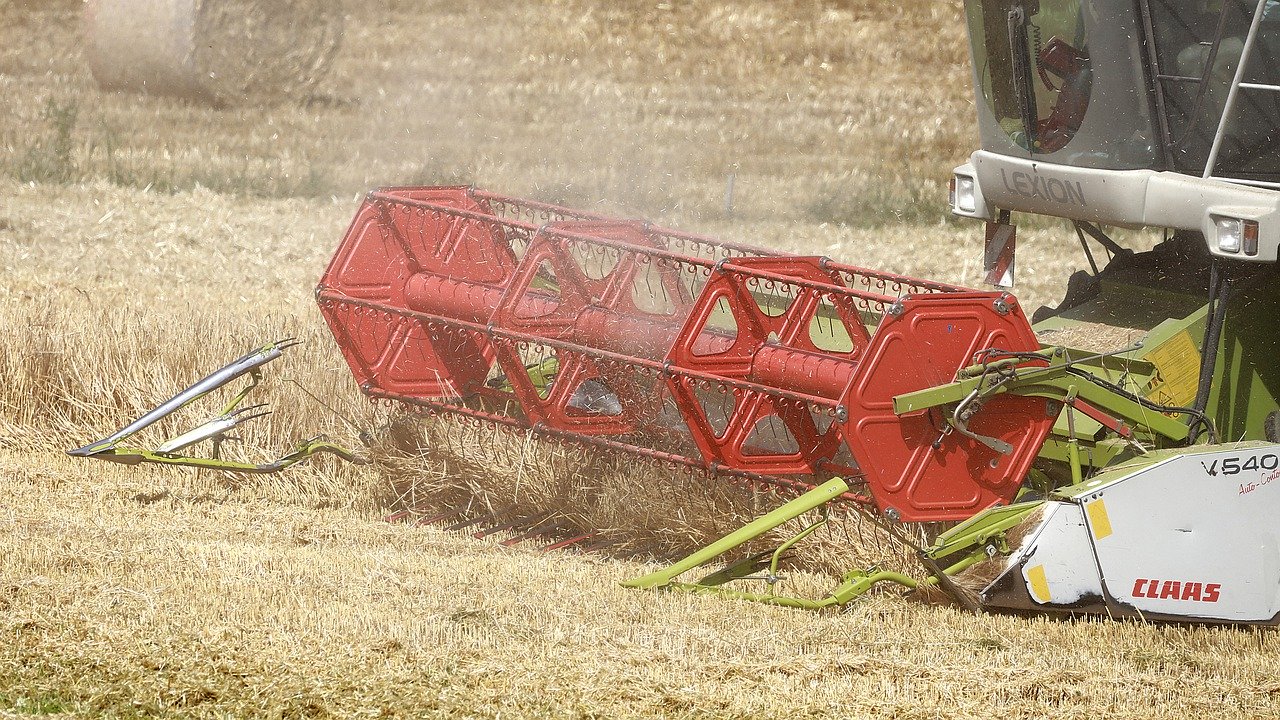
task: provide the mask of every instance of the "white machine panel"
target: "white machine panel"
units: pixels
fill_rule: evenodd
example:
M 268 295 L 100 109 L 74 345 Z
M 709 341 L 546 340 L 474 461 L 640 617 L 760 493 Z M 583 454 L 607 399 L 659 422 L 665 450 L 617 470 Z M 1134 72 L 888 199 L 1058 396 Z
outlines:
M 1250 444 L 1234 448 L 1177 456 L 1100 486 L 1076 497 L 1095 549 L 1104 585 L 1113 599 L 1146 612 L 1235 621 L 1266 621 L 1280 613 L 1280 445 Z
M 1039 528 L 1010 559 L 1017 563 L 1024 558 L 1022 573 L 1030 597 L 1038 604 L 1067 606 L 1087 598 L 1102 600 L 1102 590 L 1088 530 L 1079 505 L 1050 502 Z

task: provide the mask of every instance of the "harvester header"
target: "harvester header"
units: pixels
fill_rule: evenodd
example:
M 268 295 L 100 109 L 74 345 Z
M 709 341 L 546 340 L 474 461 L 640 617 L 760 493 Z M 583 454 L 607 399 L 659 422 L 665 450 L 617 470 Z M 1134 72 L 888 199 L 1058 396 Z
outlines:
M 586 442 L 779 487 L 807 489 L 834 475 L 860 480 L 865 489 L 845 498 L 872 504 L 898 520 L 929 521 L 965 519 L 982 508 L 1011 501 L 1054 420 L 1043 399 L 1001 395 L 955 432 L 934 409 L 896 413 L 893 397 L 954 381 L 959 369 L 987 359 L 1040 349 L 1017 300 L 1001 292 L 983 292 L 849 266 L 825 258 L 784 256 L 665 229 L 457 187 L 388 189 L 369 194 L 321 281 L 317 300 L 361 388 L 370 395 Z
M 920 581 L 880 569 L 851 573 L 827 598 L 811 601 L 772 593 L 783 551 L 821 526 L 832 503 L 863 512 L 906 543 L 899 522 L 964 522 L 919 553 L 933 583 L 971 606 L 1179 616 L 1162 597 L 1124 601 L 1082 553 L 1095 551 L 1126 572 L 1144 570 L 1107 538 L 1131 538 L 1144 511 L 1131 489 L 1150 486 L 1154 466 L 1176 469 L 1179 483 L 1192 483 L 1189 458 L 1160 466 L 1156 461 L 1202 436 L 1216 442 L 1216 425 L 1205 409 L 1162 403 L 1160 367 L 1193 325 L 1221 322 L 1195 314 L 1147 334 L 1154 347 L 1139 342 L 1096 353 L 1042 344 L 1015 297 L 853 267 L 826 258 L 786 256 L 652 226 L 459 187 L 381 189 L 367 196 L 316 289 L 319 305 L 361 389 L 370 397 L 618 451 L 787 491 L 796 499 L 728 537 L 632 585 L 724 592 L 733 579 L 767 579 L 771 592 L 731 595 L 810 608 L 845 602 L 883 581 L 918 588 Z M 692 584 L 677 576 L 819 507 L 825 514 L 771 555 L 755 556 Z M 1229 595 L 1221 606 L 1193 608 L 1199 618 L 1267 623 L 1280 616 L 1270 600 Z M 1211 585 L 1215 548 L 1198 547 L 1181 558 Z M 995 562 L 1001 570 L 976 592 L 965 590 L 961 576 Z M 1153 533 L 1173 532 L 1194 519 L 1156 517 Z M 1185 508 L 1212 515 L 1213 504 Z
M 1274 268 L 1280 247 L 1280 14 L 1272 0 L 1192 4 L 1145 0 L 966 0 L 981 148 L 953 173 L 950 198 L 953 214 L 987 221 L 986 269 L 992 285 L 1012 285 L 1017 212 L 1069 220 L 1090 269 L 1073 274 L 1062 302 L 1027 315 L 1015 296 L 855 267 L 821 257 L 793 256 L 466 187 L 394 187 L 368 194 L 316 289 L 317 302 L 360 389 L 371 398 L 613 450 L 789 493 L 789 502 L 671 566 L 628 583 L 639 588 L 677 588 L 810 608 L 846 603 L 879 583 L 940 587 L 967 607 L 1230 623 L 1280 624 L 1280 364 L 1275 363 L 1280 292 Z M 832 506 L 864 514 L 915 551 L 928 575 L 923 580 L 877 568 L 849 572 L 826 597 L 813 600 L 777 593 L 785 552 L 823 526 Z M 233 400 L 217 418 L 151 452 L 116 445 L 163 414 L 257 368 L 280 351 L 272 344 L 221 370 L 119 433 L 74 453 L 116 461 L 212 465 L 174 453 L 252 417 Z M 730 563 L 691 583 L 679 577 L 815 510 L 821 515 L 773 551 Z M 1159 243 L 1134 250 L 1111 227 L 1164 229 Z M 958 523 L 917 548 L 900 523 Z M 259 471 L 335 449 L 317 440 Z M 764 593 L 729 590 L 740 579 L 766 582 Z

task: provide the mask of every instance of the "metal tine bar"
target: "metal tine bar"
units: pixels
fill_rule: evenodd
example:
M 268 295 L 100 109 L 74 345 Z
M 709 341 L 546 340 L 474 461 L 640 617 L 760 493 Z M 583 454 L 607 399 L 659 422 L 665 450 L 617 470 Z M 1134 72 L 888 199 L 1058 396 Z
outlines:
M 510 504 L 490 513 L 483 513 L 473 518 L 464 519 L 446 527 L 445 530 L 451 532 L 463 530 L 473 526 L 492 521 L 496 522 L 516 508 L 515 504 Z
M 503 195 L 470 187 L 469 192 L 472 197 L 478 200 L 491 201 L 513 206 L 531 209 L 583 220 L 607 220 L 611 218 L 601 214 L 539 201 Z M 415 188 L 403 188 L 409 190 Z
M 481 539 L 500 532 L 504 532 L 521 528 L 527 528 L 529 523 L 537 523 L 550 514 L 550 511 L 543 511 L 530 516 L 525 516 L 514 519 L 508 522 L 499 524 L 477 532 L 472 535 L 477 539 Z
M 539 233 L 571 241 L 611 248 L 699 267 L 711 270 L 726 263 L 678 253 L 665 249 L 633 244 L 582 233 L 536 225 L 529 223 L 428 202 L 393 196 L 376 192 L 370 195 L 378 201 L 507 226 L 528 232 Z M 737 274 L 765 279 L 781 279 L 791 283 L 849 297 L 854 297 L 885 304 L 892 303 L 895 298 L 839 285 L 820 283 L 735 265 L 729 264 Z M 876 273 L 895 282 L 911 280 L 902 276 Z M 914 284 L 925 285 L 924 280 Z M 940 289 L 946 286 L 933 284 Z M 769 258 L 775 255 L 761 255 Z
M 817 291 L 826 294 L 853 297 L 887 305 L 893 303 L 897 298 L 835 284 L 818 282 L 784 274 L 741 266 L 730 261 L 716 265 L 719 270 L 750 278 L 755 278 Z
M 460 507 L 417 519 L 413 524 L 419 526 L 434 525 L 449 520 L 451 520 L 464 512 L 464 508 Z
M 674 239 L 750 254 L 768 257 L 782 256 L 782 252 L 722 240 L 702 235 L 659 226 L 649 226 L 651 230 L 660 235 Z M 477 199 L 490 200 L 519 207 L 526 207 L 582 219 L 597 220 L 612 220 L 616 218 L 586 211 L 576 210 L 538 201 L 511 197 L 473 189 L 472 196 Z
M 594 534 L 582 534 L 552 543 L 541 548 L 541 552 L 550 552 L 568 548 L 594 538 Z
M 500 543 L 503 547 L 510 547 L 537 536 L 552 535 L 563 526 L 564 519 L 549 512 L 543 514 L 545 518 L 540 522 L 528 528 L 519 534 L 505 540 Z
M 975 290 L 964 286 L 958 285 L 882 271 L 852 265 L 824 258 L 824 266 L 841 274 L 871 280 L 883 281 L 887 283 L 936 292 L 971 292 Z
M 685 368 L 666 367 L 666 374 L 691 378 L 697 380 L 703 380 L 739 389 L 755 391 L 772 396 L 796 402 L 836 409 L 841 405 L 838 400 L 796 392 L 750 382 Z
M 910 277 L 894 273 L 865 268 L 827 260 L 827 266 L 837 271 L 936 291 L 949 292 L 970 290 L 962 286 Z M 654 233 L 664 237 L 762 257 L 782 257 L 786 253 L 739 243 L 729 242 L 708 236 L 657 226 L 647 226 Z M 608 220 L 615 219 L 601 214 L 582 211 L 551 204 L 472 189 L 472 197 L 517 206 L 527 207 L 575 218 L 595 220 Z
M 796 492 L 803 492 L 813 488 L 812 484 L 786 477 L 766 475 L 724 466 L 717 463 L 707 464 L 701 460 L 597 436 L 591 436 L 550 428 L 540 424 L 527 424 L 517 419 L 438 401 L 401 395 L 384 391 L 370 391 L 370 397 L 393 400 L 407 404 L 470 417 L 531 432 L 538 435 L 571 440 L 583 444 L 592 445 L 643 457 L 660 462 L 669 463 L 719 475 L 735 477 L 756 483 Z M 847 493 L 841 498 L 849 502 L 867 505 L 873 504 L 872 497 L 863 494 Z M 846 476 L 849 480 L 857 480 L 860 476 L 851 474 Z
M 873 279 L 936 292 L 965 292 L 971 289 L 955 284 L 933 281 L 847 264 L 825 259 L 823 264 L 838 272 Z M 645 224 L 649 231 L 665 238 L 733 251 L 762 258 L 782 258 L 784 252 L 733 242 L 728 242 L 701 234 L 679 231 L 675 229 Z M 561 215 L 565 217 L 596 220 L 608 220 L 617 219 L 583 210 L 576 210 L 533 200 L 526 200 L 491 192 L 478 191 L 472 188 L 471 196 L 481 200 L 490 200 L 508 205 L 523 206 Z
M 624 249 L 647 255 L 707 268 L 713 267 L 717 261 L 681 254 L 661 248 L 632 245 L 587 234 L 561 230 L 555 230 L 523 221 L 505 218 L 423 201 L 388 195 L 375 192 L 369 196 L 377 201 L 409 207 L 507 227 L 525 232 L 534 233 L 542 232 L 569 240 L 608 247 Z
M 287 338 L 265 345 L 245 355 L 203 378 L 115 433 L 105 438 L 68 452 L 71 456 L 86 457 L 108 450 L 126 438 L 142 430 L 183 407 L 243 376 L 254 371 L 283 354 L 283 350 L 302 343 L 295 338 Z
M 708 381 L 743 390 L 755 391 L 787 400 L 835 409 L 840 401 L 689 369 L 672 367 L 662 362 L 621 354 L 555 339 L 528 334 L 401 308 L 339 294 L 335 290 L 328 289 L 320 293 L 320 299 L 373 309 L 407 318 L 459 328 L 490 337 L 500 337 L 511 341 L 542 345 L 558 350 L 576 353 L 603 360 L 617 362 L 645 368 L 664 375 L 673 375 Z
M 668 239 L 697 244 L 744 254 L 768 257 L 783 256 L 782 252 L 722 240 L 712 237 L 649 224 L 645 221 L 636 219 L 624 219 L 524 198 L 517 198 L 468 187 L 469 195 L 474 199 L 524 209 L 556 215 L 575 220 L 636 222 L 644 225 L 654 233 Z M 372 198 L 398 200 L 420 203 L 391 193 L 411 191 L 419 188 L 410 186 L 379 188 L 368 196 Z M 488 217 L 506 221 L 520 222 L 504 217 L 496 215 Z

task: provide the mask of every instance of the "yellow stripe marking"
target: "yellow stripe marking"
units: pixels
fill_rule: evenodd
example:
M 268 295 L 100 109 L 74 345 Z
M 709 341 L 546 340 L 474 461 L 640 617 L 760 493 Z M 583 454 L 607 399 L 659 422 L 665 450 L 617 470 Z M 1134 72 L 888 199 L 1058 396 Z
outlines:
M 1086 504 L 1085 508 L 1089 518 L 1095 540 L 1101 540 L 1111 535 L 1113 531 L 1103 499 L 1099 499 Z
M 1050 602 L 1051 598 L 1048 586 L 1045 570 L 1043 565 L 1038 565 L 1033 567 L 1027 568 L 1026 575 L 1032 594 L 1037 601 L 1043 604 Z

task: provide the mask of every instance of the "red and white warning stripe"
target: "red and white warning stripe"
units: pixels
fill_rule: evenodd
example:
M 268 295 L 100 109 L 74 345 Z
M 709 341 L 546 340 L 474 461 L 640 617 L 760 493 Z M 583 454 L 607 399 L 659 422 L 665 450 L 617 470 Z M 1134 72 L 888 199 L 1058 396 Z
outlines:
M 988 222 L 986 228 L 984 259 L 985 283 L 1002 288 L 1011 288 L 1014 284 L 1016 236 L 1016 226 L 1009 224 Z

